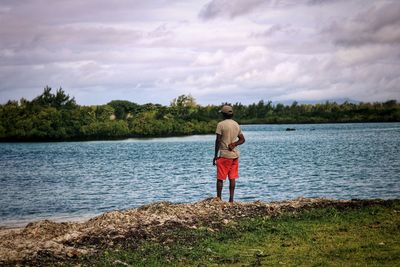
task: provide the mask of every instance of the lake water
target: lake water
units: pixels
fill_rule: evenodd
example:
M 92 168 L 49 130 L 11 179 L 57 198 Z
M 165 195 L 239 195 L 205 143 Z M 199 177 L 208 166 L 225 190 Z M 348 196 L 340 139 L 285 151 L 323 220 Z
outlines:
M 215 136 L 209 135 L 184 137 L 113 141 L 39 143 L 0 143 L 0 226 L 21 225 L 29 221 L 46 218 L 57 219 L 68 219 L 95 215 L 110 210 L 131 208 L 157 201 L 186 202 L 198 201 L 215 195 L 215 168 L 212 164 Z M 237 183 L 236 200 L 243 201 L 257 200 L 274 201 L 300 197 L 321 197 L 341 199 L 362 198 L 400 198 L 400 123 L 369 123 L 365 124 L 274 125 L 249 125 L 241 126 L 247 141 L 241 148 L 240 177 Z M 228 189 L 225 183 L 222 197 L 228 198 Z M 284 131 L 289 126 L 297 131 Z

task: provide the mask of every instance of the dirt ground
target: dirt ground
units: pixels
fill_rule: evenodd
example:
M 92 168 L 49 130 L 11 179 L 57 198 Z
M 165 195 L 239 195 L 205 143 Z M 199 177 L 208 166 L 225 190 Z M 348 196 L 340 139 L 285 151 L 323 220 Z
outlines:
M 386 204 L 385 200 L 336 200 L 300 198 L 288 201 L 266 203 L 261 201 L 228 203 L 215 198 L 211 198 L 192 204 L 173 204 L 166 202 L 160 202 L 132 209 L 108 212 L 83 222 L 64 222 L 58 223 L 46 220 L 29 223 L 25 228 L 17 229 L 0 229 L 0 266 L 6 265 L 41 265 L 49 259 L 62 261 L 66 259 L 82 255 L 95 253 L 105 249 L 123 245 L 134 246 L 144 240 L 153 240 L 159 242 L 170 242 L 168 233 L 175 230 L 205 227 L 211 231 L 217 230 L 226 224 L 244 217 L 265 216 L 275 216 L 285 212 L 296 212 L 310 208 L 333 206 L 339 208 Z

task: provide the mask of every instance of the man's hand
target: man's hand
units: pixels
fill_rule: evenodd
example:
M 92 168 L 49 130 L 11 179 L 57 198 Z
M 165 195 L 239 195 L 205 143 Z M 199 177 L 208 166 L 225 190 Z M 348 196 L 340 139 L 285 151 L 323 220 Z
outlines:
M 236 146 L 236 144 L 234 143 L 232 143 L 228 145 L 228 148 L 231 152 Z
M 216 160 L 218 159 L 218 157 L 214 157 L 213 160 L 213 166 L 217 165 L 216 164 Z

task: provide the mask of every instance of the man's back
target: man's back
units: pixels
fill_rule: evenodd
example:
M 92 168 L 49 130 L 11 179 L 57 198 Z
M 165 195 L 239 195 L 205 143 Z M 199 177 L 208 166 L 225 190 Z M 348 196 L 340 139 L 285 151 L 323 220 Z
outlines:
M 220 151 L 220 157 L 229 158 L 238 158 L 240 154 L 238 149 L 234 148 L 233 150 L 229 150 L 228 145 L 236 141 L 238 137 L 241 133 L 241 130 L 239 124 L 235 121 L 231 119 L 226 119 L 220 122 L 219 122 L 217 126 L 216 133 L 221 135 L 221 141 L 219 149 Z

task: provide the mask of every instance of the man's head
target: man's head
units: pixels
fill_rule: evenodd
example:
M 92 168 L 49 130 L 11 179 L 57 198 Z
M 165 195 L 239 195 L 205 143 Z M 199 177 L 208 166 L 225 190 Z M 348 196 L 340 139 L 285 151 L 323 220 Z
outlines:
M 232 106 L 228 105 L 224 105 L 219 112 L 222 114 L 225 119 L 229 119 L 233 117 L 233 110 Z

